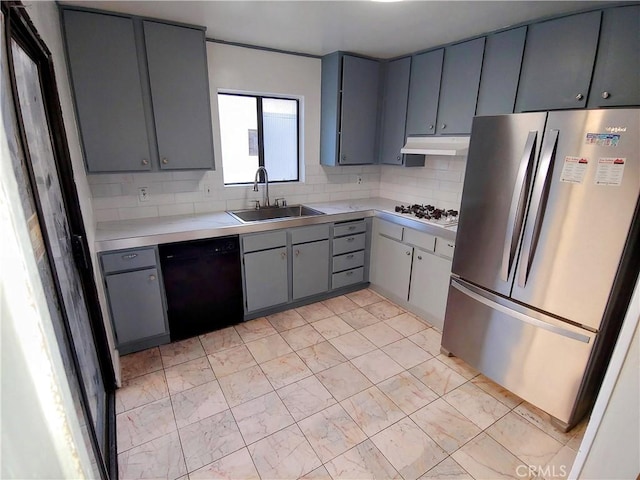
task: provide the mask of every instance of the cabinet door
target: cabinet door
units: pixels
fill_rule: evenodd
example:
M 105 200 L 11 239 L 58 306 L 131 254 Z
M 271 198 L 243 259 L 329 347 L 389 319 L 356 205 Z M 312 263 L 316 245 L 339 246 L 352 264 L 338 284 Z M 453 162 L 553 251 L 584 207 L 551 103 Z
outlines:
M 528 30 L 516 107 L 517 112 L 577 108 L 585 106 L 595 59 L 599 33 L 601 12 L 589 12 L 530 25 Z
M 445 52 L 437 120 L 436 132 L 443 135 L 456 134 L 470 134 L 472 122 L 475 113 L 481 74 L 485 37 L 448 47 Z
M 380 162 L 386 164 L 402 164 L 402 156 L 400 151 L 405 141 L 405 126 L 406 120 L 411 58 L 407 57 L 388 63 L 385 69 L 385 73 L 381 143 L 381 153 Z
M 371 60 L 345 55 L 343 59 L 342 70 L 342 87 L 340 145 L 339 163 L 343 165 L 352 164 L 369 164 L 376 162 L 375 147 L 378 104 L 380 65 L 378 61 Z
M 293 255 L 293 298 L 294 300 L 325 292 L 329 290 L 329 267 L 330 263 L 329 250 L 329 239 L 305 244 L 293 245 L 292 249 Z
M 640 105 L 640 5 L 603 10 L 602 24 L 593 80 L 591 86 L 588 106 L 592 108 L 612 106 L 635 106 Z
M 205 39 L 203 30 L 147 21 L 143 24 L 153 108 L 161 169 L 213 169 L 213 156 L 212 133 Z
M 286 247 L 244 254 L 244 267 L 246 293 L 245 297 L 248 312 L 288 302 L 287 251 Z
M 406 136 L 434 134 L 437 117 L 438 103 L 444 55 L 444 49 L 437 50 L 417 55 L 412 58 L 406 128 Z
M 443 328 L 451 268 L 451 261 L 416 248 L 413 255 L 413 263 L 409 296 L 409 302 L 428 314 L 427 320 L 439 329 Z
M 488 36 L 486 40 L 481 78 L 476 115 L 496 115 L 513 113 L 514 109 L 525 41 L 527 26 Z
M 157 269 L 149 269 L 106 276 L 108 298 L 118 346 L 162 334 L 167 333 L 163 304 Z
M 63 10 L 63 16 L 66 44 L 81 137 L 88 172 L 142 171 L 151 170 L 150 151 L 142 95 L 141 78 L 136 50 L 133 19 L 103 14 L 67 10 Z
M 386 291 L 404 300 L 408 299 L 409 284 L 411 268 L 412 248 L 400 242 L 395 241 L 382 236 L 378 235 L 376 242 L 375 253 L 372 257 L 372 260 L 375 264 L 372 269 L 372 283 L 376 284 Z

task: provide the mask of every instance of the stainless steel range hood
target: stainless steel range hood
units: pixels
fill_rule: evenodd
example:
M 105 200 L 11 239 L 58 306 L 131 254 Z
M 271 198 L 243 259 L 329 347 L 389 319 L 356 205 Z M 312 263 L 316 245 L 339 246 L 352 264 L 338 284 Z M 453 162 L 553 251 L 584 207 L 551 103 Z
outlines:
M 406 154 L 431 155 L 459 156 L 468 154 L 469 141 L 469 137 L 408 137 L 405 146 L 401 149 L 401 153 Z

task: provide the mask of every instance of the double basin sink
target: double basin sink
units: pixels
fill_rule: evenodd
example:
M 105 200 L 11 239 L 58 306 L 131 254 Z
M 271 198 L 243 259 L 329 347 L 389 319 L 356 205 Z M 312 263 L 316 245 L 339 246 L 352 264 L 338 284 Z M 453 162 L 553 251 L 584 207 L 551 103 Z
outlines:
M 292 205 L 288 206 L 277 206 L 264 207 L 257 209 L 249 209 L 230 211 L 226 212 L 243 223 L 263 221 L 273 221 L 288 218 L 305 217 L 310 216 L 323 215 L 324 213 L 303 205 Z

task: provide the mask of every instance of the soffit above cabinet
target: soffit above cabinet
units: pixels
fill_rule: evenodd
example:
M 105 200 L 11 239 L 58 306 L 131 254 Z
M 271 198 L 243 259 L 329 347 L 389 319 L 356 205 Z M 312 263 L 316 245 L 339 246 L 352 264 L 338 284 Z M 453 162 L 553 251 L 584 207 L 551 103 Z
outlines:
M 542 18 L 602 7 L 612 3 L 604 1 L 557 1 L 551 2 L 529 1 L 508 2 L 502 1 L 421 1 L 386 3 L 379 2 L 349 1 L 310 2 L 305 1 L 95 1 L 62 1 L 62 4 L 88 7 L 191 24 L 206 25 L 208 37 L 229 41 L 322 56 L 334 51 L 348 51 L 380 58 L 390 58 L 450 43 L 514 25 Z

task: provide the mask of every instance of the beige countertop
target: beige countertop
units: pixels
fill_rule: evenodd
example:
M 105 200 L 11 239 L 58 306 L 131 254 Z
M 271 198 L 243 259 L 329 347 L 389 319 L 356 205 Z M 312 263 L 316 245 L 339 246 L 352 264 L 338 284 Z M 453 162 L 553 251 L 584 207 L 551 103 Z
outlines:
M 305 205 L 323 212 L 325 215 L 292 218 L 246 223 L 242 223 L 224 211 L 192 215 L 184 215 L 104 222 L 97 223 L 96 240 L 95 244 L 97 252 L 154 245 L 174 242 L 258 232 L 323 223 L 345 221 L 374 216 L 450 240 L 455 240 L 456 227 L 443 227 L 415 217 L 394 212 L 394 207 L 402 202 L 381 198 L 371 198 L 318 203 L 305 203 Z

